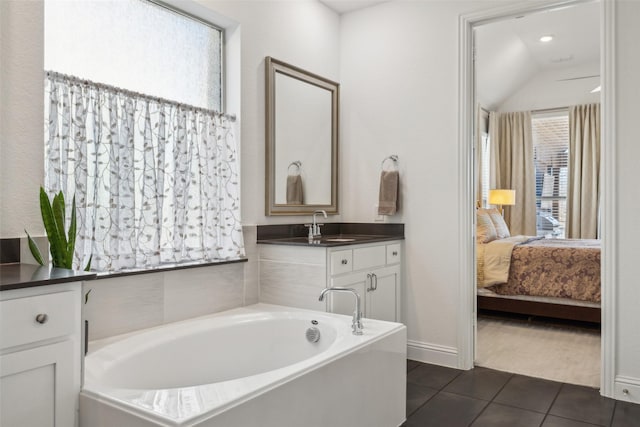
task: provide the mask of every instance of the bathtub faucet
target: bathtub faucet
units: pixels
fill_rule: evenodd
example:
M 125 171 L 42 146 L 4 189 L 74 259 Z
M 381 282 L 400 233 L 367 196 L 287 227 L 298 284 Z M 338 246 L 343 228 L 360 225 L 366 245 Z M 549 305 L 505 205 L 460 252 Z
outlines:
M 346 292 L 351 293 L 355 296 L 356 300 L 356 304 L 355 309 L 353 316 L 352 327 L 352 331 L 354 335 L 362 335 L 363 331 L 361 307 L 361 301 L 360 296 L 355 290 L 351 288 L 337 287 L 333 287 L 329 288 L 325 288 L 321 293 L 319 297 L 319 301 L 323 301 L 326 294 L 330 292 Z

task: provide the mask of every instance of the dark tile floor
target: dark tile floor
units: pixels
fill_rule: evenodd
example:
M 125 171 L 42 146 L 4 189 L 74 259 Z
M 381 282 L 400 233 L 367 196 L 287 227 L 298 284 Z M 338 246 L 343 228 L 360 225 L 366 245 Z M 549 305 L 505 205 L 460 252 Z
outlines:
M 615 427 L 640 427 L 640 405 L 632 404 L 601 397 L 596 389 L 555 382 L 478 367 L 468 372 L 409 360 L 407 366 L 407 420 L 403 427 L 454 427 L 458 426 L 491 427 L 590 427 L 596 426 Z

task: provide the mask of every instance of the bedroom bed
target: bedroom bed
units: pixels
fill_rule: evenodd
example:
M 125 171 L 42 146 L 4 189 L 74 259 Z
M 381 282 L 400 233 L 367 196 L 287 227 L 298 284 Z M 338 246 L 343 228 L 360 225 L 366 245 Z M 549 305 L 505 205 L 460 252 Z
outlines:
M 480 239 L 477 245 L 477 293 L 478 309 L 592 322 L 600 323 L 600 241 L 591 239 L 550 239 L 527 236 L 499 236 L 486 238 L 484 234 L 479 233 Z

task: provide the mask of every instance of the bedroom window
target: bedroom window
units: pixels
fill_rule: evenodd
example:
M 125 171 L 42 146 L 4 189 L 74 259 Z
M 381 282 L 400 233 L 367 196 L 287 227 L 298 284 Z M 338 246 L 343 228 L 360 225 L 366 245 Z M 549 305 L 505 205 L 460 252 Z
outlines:
M 489 134 L 485 132 L 482 132 L 481 139 L 481 159 L 482 159 L 480 167 L 481 181 L 481 208 L 489 208 L 488 198 L 489 196 L 490 182 L 490 141 Z
M 49 194 L 62 191 L 68 199 L 75 195 L 78 219 L 75 266 L 83 265 L 92 256 L 92 269 L 98 271 L 152 268 L 166 264 L 197 263 L 236 258 L 244 255 L 239 203 L 239 162 L 235 137 L 235 116 L 225 114 L 223 101 L 222 54 L 223 31 L 212 24 L 147 0 L 106 0 L 98 1 L 45 1 L 45 187 Z
M 569 122 L 568 111 L 564 110 L 559 112 L 534 114 L 532 118 L 532 126 L 536 183 L 537 235 L 564 239 L 566 219 L 568 171 L 569 147 Z

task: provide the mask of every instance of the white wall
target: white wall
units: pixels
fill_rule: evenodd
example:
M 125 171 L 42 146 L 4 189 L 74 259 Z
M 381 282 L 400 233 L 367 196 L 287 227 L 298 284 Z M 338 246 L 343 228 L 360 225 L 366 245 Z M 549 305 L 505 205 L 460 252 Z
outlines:
M 0 5 L 0 186 L 0 238 L 13 238 L 23 236 L 25 227 L 32 235 L 45 234 L 41 220 L 38 198 L 39 188 L 44 182 L 44 86 L 43 65 L 44 61 L 43 30 L 44 9 L 43 2 L 11 0 L 1 0 Z
M 599 78 L 559 81 L 567 78 L 600 74 L 600 63 L 593 63 L 560 70 L 553 70 L 537 74 L 530 79 L 506 99 L 495 111 L 507 112 L 564 107 L 574 105 L 600 102 L 600 92 L 590 93 L 600 82 Z
M 398 154 L 401 178 L 402 203 L 400 213 L 391 219 L 406 223 L 406 272 L 404 276 L 403 307 L 411 347 L 408 354 L 427 360 L 457 366 L 458 256 L 459 252 L 458 205 L 458 73 L 458 15 L 492 5 L 486 2 L 408 2 L 396 1 L 343 16 L 341 29 L 342 139 L 341 163 L 343 202 L 343 218 L 348 221 L 373 221 L 373 207 L 377 200 L 380 163 L 387 155 Z
M 616 64 L 615 76 L 617 88 L 615 92 L 616 104 L 617 167 L 616 172 L 618 202 L 615 210 L 617 223 L 616 248 L 618 256 L 617 263 L 617 296 L 616 323 L 618 329 L 616 339 L 616 376 L 629 378 L 636 383 L 631 398 L 640 403 L 640 313 L 640 288 L 637 267 L 640 256 L 640 221 L 638 215 L 640 208 L 640 175 L 638 164 L 640 153 L 638 122 L 640 115 L 640 106 L 637 101 L 640 97 L 640 53 L 637 44 L 640 39 L 640 28 L 637 24 L 637 19 L 640 15 L 640 2 L 630 1 L 617 1 L 616 6 Z
M 241 67 L 242 71 L 242 109 L 241 113 L 242 133 L 241 160 L 242 182 L 242 216 L 244 224 L 293 223 L 308 221 L 309 217 L 265 217 L 264 212 L 265 186 L 265 81 L 264 58 L 270 56 L 335 81 L 339 81 L 340 19 L 338 15 L 316 0 L 276 1 L 233 1 L 197 0 L 201 3 L 234 20 L 240 24 L 242 39 Z M 340 216 L 334 216 L 331 221 L 338 221 Z

